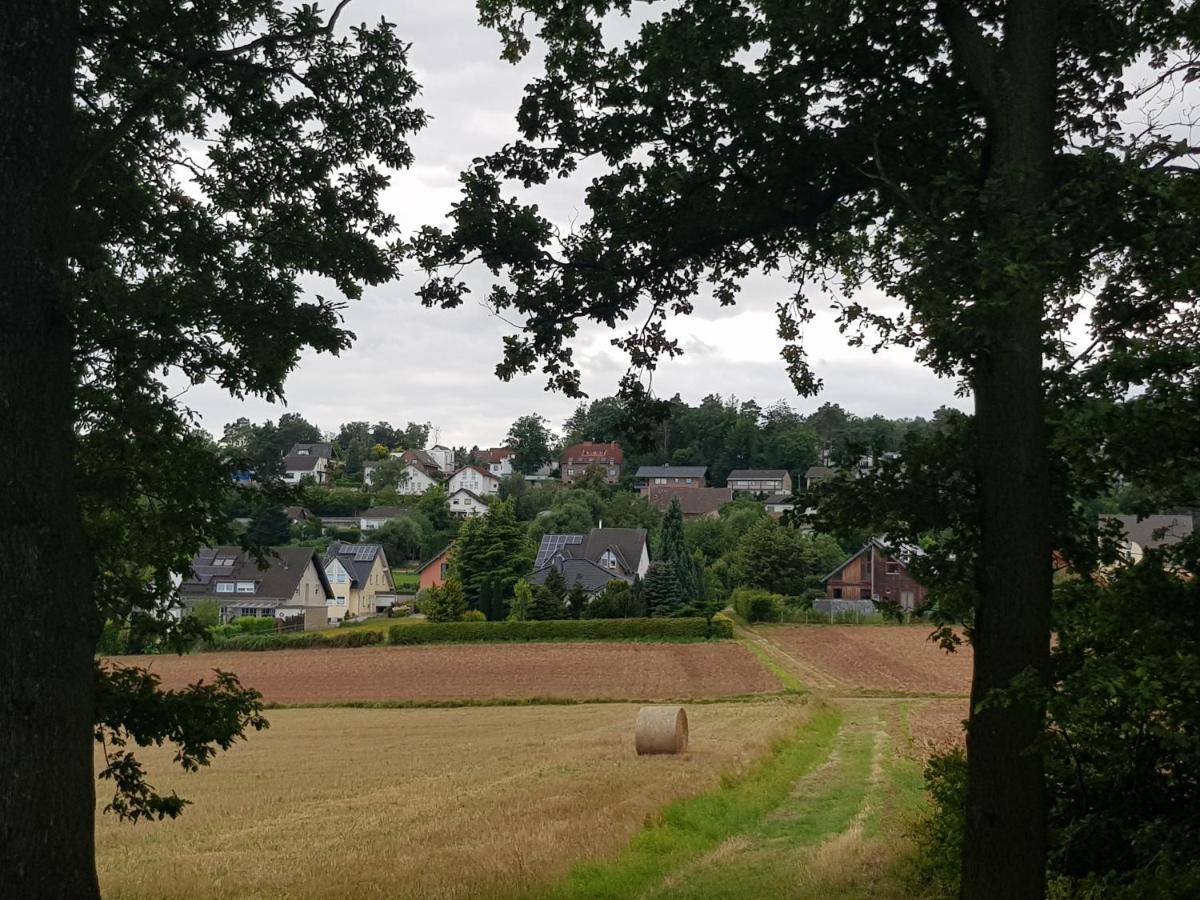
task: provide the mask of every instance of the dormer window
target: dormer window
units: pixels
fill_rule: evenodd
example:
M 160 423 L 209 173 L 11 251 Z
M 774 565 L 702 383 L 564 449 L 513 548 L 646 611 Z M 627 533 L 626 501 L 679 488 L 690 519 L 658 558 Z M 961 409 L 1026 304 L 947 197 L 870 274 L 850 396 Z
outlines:
M 252 581 L 240 581 L 236 583 L 236 593 L 255 593 L 255 583 Z
M 216 593 L 234 593 L 234 584 L 231 582 L 218 582 L 216 586 Z

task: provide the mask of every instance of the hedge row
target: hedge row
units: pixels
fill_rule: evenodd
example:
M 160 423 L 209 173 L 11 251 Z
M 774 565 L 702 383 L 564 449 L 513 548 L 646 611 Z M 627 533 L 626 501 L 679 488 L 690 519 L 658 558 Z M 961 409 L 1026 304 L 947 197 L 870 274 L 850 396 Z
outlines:
M 731 626 L 728 634 L 713 633 L 704 617 L 684 618 L 649 618 L 479 622 L 417 623 L 392 626 L 389 630 L 389 642 L 393 644 L 577 640 L 678 639 L 701 639 L 732 636 Z M 725 627 L 717 625 L 714 631 L 723 632 Z
M 379 630 L 348 630 L 331 634 L 316 632 L 299 632 L 244 635 L 223 640 L 213 641 L 214 649 L 255 651 L 319 647 L 358 647 L 382 643 L 385 635 Z
M 724 639 L 733 637 L 733 621 L 719 613 L 709 621 L 702 617 L 559 620 L 508 622 L 467 621 L 446 623 L 415 622 L 395 625 L 387 630 L 387 643 L 399 645 L 488 642 L 622 640 L 640 639 L 681 640 Z M 318 647 L 357 647 L 384 643 L 384 631 L 347 628 L 333 633 L 307 632 L 248 634 L 212 641 L 213 649 L 256 651 Z
M 730 599 L 731 604 L 736 612 L 748 622 L 767 621 L 779 621 L 785 599 L 780 595 L 756 588 L 738 588 L 732 592 Z

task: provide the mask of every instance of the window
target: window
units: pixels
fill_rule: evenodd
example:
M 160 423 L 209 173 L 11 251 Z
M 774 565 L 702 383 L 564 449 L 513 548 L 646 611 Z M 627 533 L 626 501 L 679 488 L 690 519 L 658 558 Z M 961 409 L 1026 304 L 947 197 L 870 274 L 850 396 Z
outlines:
M 860 599 L 869 600 L 871 599 L 871 592 L 870 588 L 860 588 Z
M 843 593 L 842 588 L 838 587 L 833 588 L 833 599 L 842 599 Z
M 236 583 L 236 593 L 255 593 L 255 583 L 251 581 L 247 582 L 240 581 Z
M 257 617 L 258 613 L 258 610 L 254 608 L 241 608 L 240 613 L 241 616 L 252 617 Z
M 886 574 L 891 575 L 897 575 L 901 573 L 901 564 L 897 562 L 889 561 L 886 564 Z
M 449 562 L 442 562 L 440 565 L 440 576 L 445 578 L 448 572 L 449 566 Z
M 234 584 L 231 582 L 219 582 L 216 586 L 217 593 L 234 593 Z
M 337 583 L 346 583 L 347 580 L 347 576 L 345 572 L 338 572 L 336 578 Z
M 686 484 L 690 485 L 694 482 L 692 478 L 686 478 L 685 481 Z
M 657 477 L 654 479 L 654 483 L 659 485 L 663 485 L 667 483 L 667 479 L 664 477 Z
M 910 591 L 903 591 L 901 594 L 901 604 L 906 608 L 911 608 L 914 604 L 914 592 Z

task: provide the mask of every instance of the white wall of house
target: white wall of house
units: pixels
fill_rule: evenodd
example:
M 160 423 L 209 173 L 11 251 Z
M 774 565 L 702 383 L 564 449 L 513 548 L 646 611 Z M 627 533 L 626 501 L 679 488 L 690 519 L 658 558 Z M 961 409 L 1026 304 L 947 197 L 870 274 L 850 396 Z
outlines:
M 452 494 L 457 491 L 466 489 L 480 496 L 498 493 L 500 485 L 499 479 L 471 467 L 464 467 L 453 474 L 448 483 L 448 491 Z
M 425 451 L 436 463 L 443 473 L 450 474 L 454 469 L 454 454 L 452 449 L 441 445 L 436 445 L 425 450 Z
M 313 469 L 297 470 L 288 470 L 283 473 L 282 480 L 291 484 L 298 484 L 304 476 L 311 476 L 316 483 L 324 483 L 327 473 L 327 461 L 322 457 L 316 457 Z
M 337 624 L 348 614 L 351 583 L 350 574 L 335 557 L 328 564 L 325 568 L 326 574 L 335 595 L 326 601 L 328 622 L 332 624 Z
M 504 477 L 513 473 L 512 459 L 511 455 L 503 457 L 499 462 L 490 462 L 488 467 L 491 474 L 499 478 Z
M 637 564 L 636 574 L 640 577 L 644 578 L 649 568 L 650 562 L 648 551 L 648 546 L 643 544 L 641 556 Z
M 327 601 L 315 561 L 310 560 L 307 565 L 306 570 L 292 597 L 292 603 L 297 606 L 326 608 L 326 599 Z
M 486 504 L 479 501 L 464 491 L 461 490 L 450 495 L 448 503 L 451 514 L 464 517 L 483 515 L 487 510 Z
M 408 477 L 401 480 L 401 484 L 397 486 L 397 493 L 403 495 L 419 495 L 425 492 L 428 488 L 439 483 L 416 465 L 410 464 L 404 470 Z

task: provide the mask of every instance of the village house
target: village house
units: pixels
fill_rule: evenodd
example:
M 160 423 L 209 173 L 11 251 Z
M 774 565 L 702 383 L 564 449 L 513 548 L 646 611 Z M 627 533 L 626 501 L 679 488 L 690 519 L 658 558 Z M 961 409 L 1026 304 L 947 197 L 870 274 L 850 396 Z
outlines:
M 570 483 L 582 476 L 590 469 L 597 468 L 603 472 L 605 482 L 610 484 L 619 481 L 624 461 L 623 451 L 617 443 L 598 443 L 587 441 L 567 447 L 560 459 L 560 478 L 565 483 Z
M 332 443 L 294 443 L 283 459 L 283 480 L 290 484 L 299 484 L 306 476 L 319 485 L 326 482 L 332 460 Z
M 327 623 L 334 626 L 347 617 L 354 619 L 373 615 L 387 610 L 395 599 L 394 586 L 385 552 L 380 544 L 351 544 L 335 540 L 328 548 L 323 561 L 324 570 L 334 595 L 327 603 Z
M 691 520 L 716 517 L 721 506 L 732 501 L 733 493 L 729 487 L 694 487 L 670 485 L 651 485 L 647 486 L 644 495 L 651 506 L 662 512 L 669 510 L 672 500 L 678 500 L 684 520 Z
M 588 534 L 550 534 L 543 536 L 529 580 L 531 584 L 543 584 L 550 571 L 555 568 L 563 575 L 568 587 L 579 581 L 589 593 L 595 594 L 609 582 L 618 579 L 631 583 L 635 576 L 644 577 L 650 565 L 646 529 L 606 528 L 592 528 Z
M 771 495 L 792 493 L 792 477 L 786 470 L 748 469 L 738 469 L 730 472 L 727 478 L 727 486 L 736 493 L 745 493 Z
M 455 455 L 453 449 L 439 443 L 420 452 L 430 459 L 442 475 L 448 475 L 455 470 Z
M 506 447 L 495 447 L 479 452 L 476 456 L 475 463 L 487 468 L 492 475 L 498 478 L 502 478 L 513 473 L 512 458 L 514 452 L 512 448 Z
M 658 466 L 642 466 L 638 468 L 636 474 L 638 490 L 644 493 L 652 486 L 669 486 L 678 488 L 693 489 L 706 487 L 707 466 L 678 466 L 660 465 Z
M 441 586 L 445 581 L 448 575 L 450 566 L 450 559 L 453 548 L 453 542 L 420 566 L 417 570 L 419 582 L 419 590 Z
M 806 471 L 804 477 L 804 488 L 806 491 L 811 489 L 817 484 L 834 476 L 835 473 L 833 469 L 824 465 L 812 465 Z
M 408 515 L 410 511 L 404 507 L 391 506 L 387 507 L 373 507 L 359 514 L 358 519 L 358 528 L 364 532 L 374 530 L 389 522 L 398 520 Z
M 405 463 L 415 467 L 421 471 L 433 481 L 440 481 L 444 474 L 440 464 L 428 451 L 419 449 L 408 449 L 398 453 L 394 452 L 390 455 L 394 458 L 399 458 Z
M 472 491 L 465 488 L 460 488 L 449 495 L 447 501 L 450 513 L 455 516 L 462 517 L 473 517 L 482 515 L 487 512 L 487 501 Z
M 764 509 L 768 515 L 774 518 L 779 518 L 786 512 L 792 512 L 795 508 L 795 502 L 794 497 L 790 494 L 779 493 L 771 495 L 764 499 Z
M 885 543 L 879 538 L 872 538 L 858 551 L 843 562 L 822 580 L 826 587 L 827 597 L 834 600 L 855 600 L 898 603 L 904 610 L 911 610 L 923 603 L 928 591 L 909 574 L 905 559 L 925 555 L 920 548 L 912 545 L 898 547 L 896 556 L 888 555 Z
M 417 496 L 423 493 L 429 488 L 440 484 L 440 473 L 435 469 L 432 475 L 425 467 L 413 462 L 409 462 L 402 471 L 395 489 L 398 494 L 408 496 Z M 373 480 L 373 466 L 371 471 L 372 477 L 368 478 L 368 472 L 364 472 L 364 478 L 370 485 Z
M 266 561 L 268 567 L 260 569 L 257 560 L 239 547 L 202 548 L 193 559 L 190 573 L 180 584 L 179 593 L 185 608 L 192 609 L 199 602 L 215 602 L 219 609 L 219 621 L 223 625 L 240 616 L 272 617 L 285 626 L 311 630 L 327 627 L 327 602 L 335 596 L 320 561 L 313 548 L 297 547 L 272 548 Z
M 447 483 L 447 490 L 451 495 L 459 490 L 465 489 L 481 497 L 498 493 L 500 486 L 500 478 L 479 466 L 473 465 L 467 465 L 457 470 L 450 478 Z

